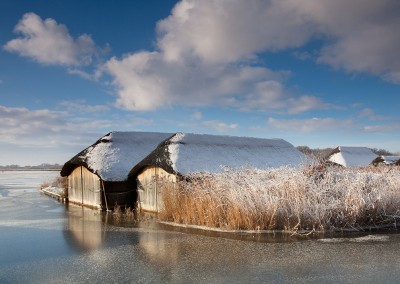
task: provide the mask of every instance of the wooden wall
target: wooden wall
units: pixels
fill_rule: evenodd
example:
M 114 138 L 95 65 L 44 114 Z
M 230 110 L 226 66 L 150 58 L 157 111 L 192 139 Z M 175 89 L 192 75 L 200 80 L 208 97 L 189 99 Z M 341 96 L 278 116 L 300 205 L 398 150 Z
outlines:
M 161 196 L 161 192 L 163 187 L 168 186 L 174 186 L 176 182 L 176 176 L 165 171 L 161 168 L 157 167 L 147 167 L 139 174 L 137 178 L 138 198 L 138 208 L 142 210 L 153 212 L 158 212 L 162 208 L 163 204 Z
M 80 166 L 75 168 L 72 173 L 68 177 L 68 197 L 69 201 L 79 204 L 90 206 L 97 208 L 101 208 L 101 198 L 102 194 L 101 187 L 101 182 L 99 177 L 88 170 L 84 167 Z

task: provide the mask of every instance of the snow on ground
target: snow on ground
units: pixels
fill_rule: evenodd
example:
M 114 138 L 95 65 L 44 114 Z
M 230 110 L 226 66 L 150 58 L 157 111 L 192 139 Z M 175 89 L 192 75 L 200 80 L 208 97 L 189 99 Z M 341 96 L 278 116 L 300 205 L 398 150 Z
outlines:
M 40 190 L 51 195 L 61 197 L 64 193 L 64 189 L 58 187 L 52 186 L 47 186 L 49 187 L 45 187 Z

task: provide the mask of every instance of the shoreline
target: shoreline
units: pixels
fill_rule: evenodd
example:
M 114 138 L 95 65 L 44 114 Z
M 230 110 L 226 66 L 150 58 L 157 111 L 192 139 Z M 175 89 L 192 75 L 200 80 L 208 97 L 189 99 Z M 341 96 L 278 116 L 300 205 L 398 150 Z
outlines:
M 371 232 L 375 233 L 382 232 L 386 232 L 392 230 L 398 231 L 397 226 L 388 224 L 379 226 L 372 226 L 356 228 L 339 228 L 332 230 L 323 231 L 319 230 L 299 230 L 295 231 L 277 230 L 241 230 L 216 228 L 212 227 L 198 225 L 184 224 L 172 222 L 155 220 L 157 223 L 168 226 L 194 230 L 208 231 L 209 232 L 237 234 L 285 234 L 299 236 L 308 236 L 314 234 L 327 234 L 350 233 L 362 233 Z

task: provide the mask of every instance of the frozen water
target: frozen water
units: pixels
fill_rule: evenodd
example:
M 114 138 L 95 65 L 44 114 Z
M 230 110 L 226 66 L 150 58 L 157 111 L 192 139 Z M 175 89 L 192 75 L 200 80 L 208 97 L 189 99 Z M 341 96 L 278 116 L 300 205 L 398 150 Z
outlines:
M 185 231 L 173 231 L 151 224 L 143 224 L 139 227 L 122 227 L 114 222 L 113 215 L 71 205 L 66 207 L 53 199 L 36 191 L 25 191 L 25 189 L 37 189 L 42 181 L 57 174 L 53 173 L 10 173 L 0 172 L 0 179 L 2 188 L 9 191 L 8 197 L 0 199 L 0 283 L 177 283 L 372 283 L 397 283 L 400 276 L 400 256 L 398 252 L 400 245 L 400 234 L 370 235 L 351 237 L 347 241 L 333 242 L 322 242 L 315 239 L 293 239 L 288 236 L 283 240 L 271 235 L 267 239 L 261 234 L 239 235 L 218 235 L 208 236 L 207 232 L 192 234 Z

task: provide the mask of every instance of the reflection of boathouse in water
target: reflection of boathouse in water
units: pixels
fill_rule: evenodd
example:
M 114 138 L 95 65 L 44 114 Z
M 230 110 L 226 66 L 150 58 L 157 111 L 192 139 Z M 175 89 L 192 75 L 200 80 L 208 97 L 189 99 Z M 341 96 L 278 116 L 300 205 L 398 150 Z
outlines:
M 61 176 L 68 176 L 68 193 L 69 201 L 92 207 L 106 209 L 111 208 L 116 204 L 133 207 L 137 201 L 142 210 L 157 212 L 162 208 L 161 191 L 164 186 L 175 186 L 176 181 L 192 173 L 201 172 L 215 173 L 223 171 L 226 167 L 232 169 L 241 169 L 248 167 L 261 169 L 266 168 L 286 166 L 299 166 L 307 160 L 306 156 L 289 143 L 281 139 L 269 139 L 242 137 L 177 133 L 121 132 L 111 132 L 75 156 L 64 165 L 61 171 Z
M 68 230 L 64 231 L 66 239 L 73 247 L 83 251 L 95 249 L 100 247 L 104 240 L 105 235 L 104 230 L 105 223 L 103 221 L 103 216 L 96 211 L 78 207 L 73 209 L 70 208 L 68 218 Z

